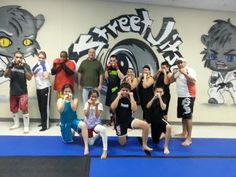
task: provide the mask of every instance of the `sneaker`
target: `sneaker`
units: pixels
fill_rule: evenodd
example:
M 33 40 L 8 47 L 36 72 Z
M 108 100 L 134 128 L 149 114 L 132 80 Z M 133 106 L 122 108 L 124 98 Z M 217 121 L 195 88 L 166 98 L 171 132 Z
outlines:
M 24 127 L 24 133 L 29 133 L 29 127 Z
M 16 129 L 20 127 L 20 125 L 18 125 L 14 124 L 14 125 L 10 127 L 10 130 L 12 130 Z
M 48 129 L 46 127 L 42 127 L 39 131 L 44 131 Z

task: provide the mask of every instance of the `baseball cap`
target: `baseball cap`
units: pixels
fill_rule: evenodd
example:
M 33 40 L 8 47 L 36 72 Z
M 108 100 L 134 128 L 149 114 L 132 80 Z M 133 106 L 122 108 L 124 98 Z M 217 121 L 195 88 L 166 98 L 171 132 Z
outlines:
M 178 58 L 176 61 L 176 62 L 181 61 L 182 62 L 187 61 L 183 58 Z

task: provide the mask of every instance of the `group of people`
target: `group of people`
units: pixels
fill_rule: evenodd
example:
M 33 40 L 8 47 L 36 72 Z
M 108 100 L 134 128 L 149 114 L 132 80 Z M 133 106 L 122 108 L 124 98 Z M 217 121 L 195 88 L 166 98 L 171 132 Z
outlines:
M 19 108 L 23 112 L 24 133 L 28 133 L 30 120 L 28 111 L 27 80 L 31 80 L 35 76 L 36 90 L 39 110 L 41 118 L 40 131 L 46 131 L 49 127 L 49 110 L 51 90 L 50 74 L 55 75 L 54 84 L 54 89 L 57 93 L 57 108 L 60 114 L 60 124 L 61 134 L 64 142 L 68 143 L 73 142 L 73 137 L 77 131 L 82 137 L 84 142 L 84 155 L 90 154 L 88 145 L 93 145 L 98 135 L 102 137 L 103 147 L 101 159 L 105 159 L 107 156 L 108 141 L 106 129 L 101 123 L 101 116 L 103 109 L 103 105 L 99 100 L 100 93 L 105 76 L 107 87 L 106 99 L 105 104 L 110 108 L 110 125 L 114 126 L 120 145 L 125 145 L 128 129 L 142 129 L 142 144 L 143 150 L 150 151 L 152 150 L 147 143 L 149 132 L 151 132 L 152 141 L 157 144 L 161 137 L 165 136 L 164 154 L 170 154 L 168 146 L 171 135 L 171 126 L 168 121 L 168 112 L 170 100 L 170 92 L 169 85 L 175 81 L 178 95 L 177 117 L 182 118 L 183 131 L 178 135 L 186 138 L 181 145 L 188 146 L 192 143 L 191 135 L 192 129 L 192 116 L 196 92 L 195 81 L 196 83 L 196 74 L 194 70 L 187 66 L 185 59 L 179 58 L 176 62 L 177 67 L 171 73 L 168 62 L 162 62 L 159 70 L 152 77 L 150 66 L 148 65 L 143 66 L 143 71 L 139 76 L 135 76 L 133 68 L 128 68 L 127 73 L 122 73 L 119 68 L 119 60 L 116 55 L 111 55 L 105 69 L 105 73 L 100 61 L 96 59 L 96 51 L 92 48 L 88 50 L 88 58 L 81 62 L 78 71 L 78 90 L 82 92 L 84 106 L 83 111 L 84 117 L 84 121 L 78 119 L 76 112 L 78 107 L 78 100 L 74 94 L 74 88 L 76 68 L 74 61 L 68 59 L 67 52 L 63 50 L 60 54 L 60 58 L 54 59 L 52 69 L 46 60 L 46 53 L 42 51 L 37 54 L 38 59 L 37 63 L 31 68 L 24 60 L 24 56 L 21 52 L 17 51 L 14 55 L 13 61 L 9 63 L 3 75 L 10 78 L 10 109 L 13 114 L 13 118 L 14 124 L 9 129 L 15 129 L 20 127 L 18 112 Z M 137 105 L 141 105 L 143 112 L 143 120 L 134 118 L 133 114 L 137 109 Z

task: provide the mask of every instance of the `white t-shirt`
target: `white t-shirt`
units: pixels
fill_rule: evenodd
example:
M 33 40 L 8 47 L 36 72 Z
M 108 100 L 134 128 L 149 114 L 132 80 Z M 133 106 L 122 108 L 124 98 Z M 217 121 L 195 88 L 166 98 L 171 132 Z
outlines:
M 51 86 L 50 78 L 48 77 L 49 78 L 44 78 L 43 75 L 43 69 L 41 65 L 39 65 L 36 70 L 37 70 L 37 73 L 33 76 L 35 76 L 36 89 L 43 89 Z M 45 63 L 46 69 L 47 72 L 51 73 L 51 68 L 49 64 L 47 63 Z
M 187 81 L 186 77 L 183 75 L 185 74 L 183 74 L 178 71 L 176 72 L 178 73 L 175 73 L 174 77 L 176 81 L 176 88 L 178 97 L 195 97 L 196 95 L 196 85 Z M 196 72 L 191 68 L 186 66 L 185 69 L 186 69 L 188 74 L 196 80 L 197 76 L 196 78 Z
M 90 109 L 88 117 L 84 117 L 86 118 L 84 120 L 88 128 L 88 129 L 92 129 L 93 128 L 97 125 L 101 123 L 101 120 L 99 116 L 98 119 L 95 115 L 95 106 L 90 106 Z M 103 111 L 103 107 L 102 103 L 99 103 L 98 106 L 98 110 Z M 87 110 L 89 105 L 88 102 L 86 102 L 84 108 L 84 110 Z

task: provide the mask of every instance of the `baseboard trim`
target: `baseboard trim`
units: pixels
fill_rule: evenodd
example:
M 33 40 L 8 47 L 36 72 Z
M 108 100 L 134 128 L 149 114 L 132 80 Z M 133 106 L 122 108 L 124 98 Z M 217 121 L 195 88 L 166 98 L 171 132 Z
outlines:
M 224 122 L 193 122 L 193 125 L 200 126 L 236 126 L 236 123 Z M 0 122 L 11 122 L 12 120 L 12 118 L 0 118 Z M 181 125 L 182 123 L 178 121 L 169 121 L 171 125 Z M 57 118 L 50 118 L 50 122 L 53 123 L 58 123 L 59 121 L 59 119 Z M 29 120 L 32 122 L 38 122 L 39 124 L 40 120 L 39 118 L 33 118 Z M 110 120 L 107 119 L 103 119 L 102 122 L 102 124 L 108 124 Z

